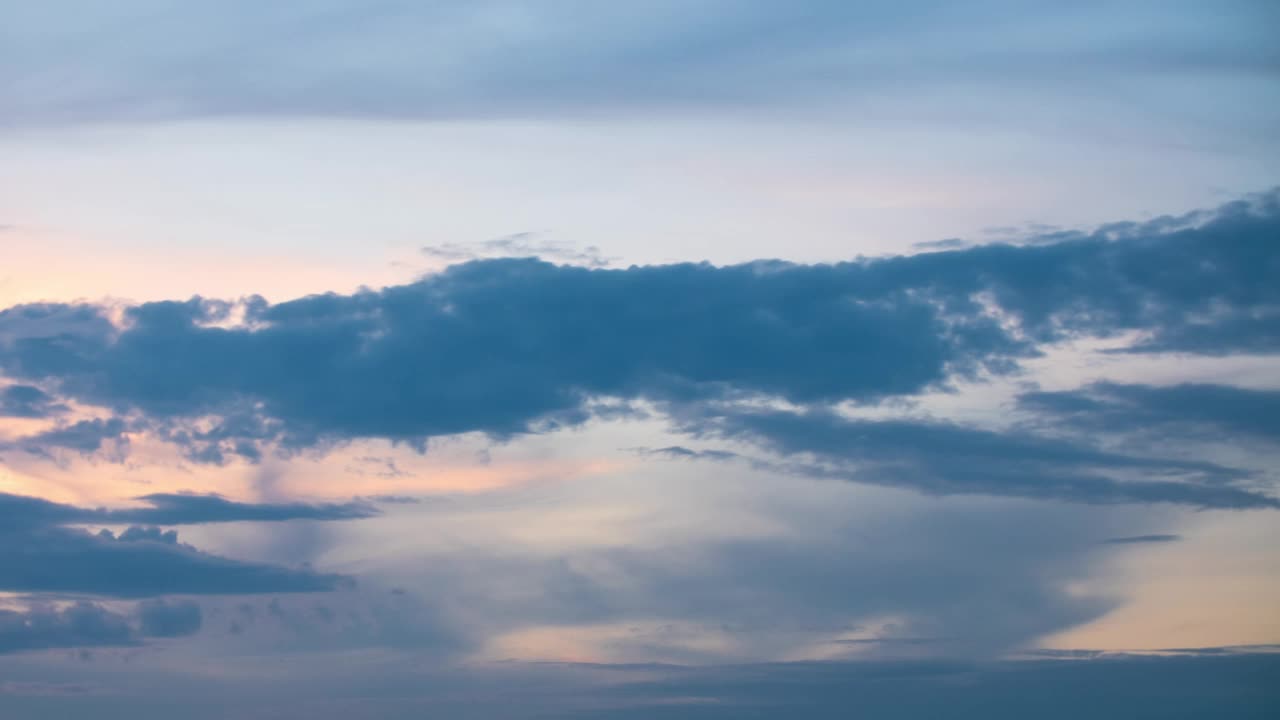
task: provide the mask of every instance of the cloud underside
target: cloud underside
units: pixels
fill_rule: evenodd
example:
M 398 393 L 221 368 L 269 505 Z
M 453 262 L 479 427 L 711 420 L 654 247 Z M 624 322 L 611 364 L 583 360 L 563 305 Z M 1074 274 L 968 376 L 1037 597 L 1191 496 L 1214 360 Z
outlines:
M 127 307 L 122 325 L 108 321 L 105 309 L 87 304 L 21 305 L 0 312 L 0 370 L 14 383 L 3 395 L 11 413 L 47 415 L 69 402 L 106 409 L 113 416 L 62 422 L 10 444 L 14 450 L 127 453 L 129 434 L 147 432 L 177 444 L 194 461 L 220 463 L 238 457 L 255 463 L 269 446 L 285 452 L 372 437 L 423 446 L 428 438 L 476 431 L 501 438 L 630 411 L 638 400 L 669 414 L 678 429 L 743 438 L 784 455 L 807 451 L 861 469 L 846 476 L 944 493 L 977 492 L 1098 502 L 1165 501 L 1212 507 L 1271 507 L 1275 502 L 1244 485 L 1248 473 L 1207 463 L 1141 457 L 1100 450 L 1083 434 L 988 431 L 926 423 L 837 421 L 830 409 L 841 403 L 875 403 L 947 387 L 953 381 L 1017 372 L 1023 361 L 1064 340 L 1105 337 L 1127 353 L 1176 352 L 1216 356 L 1280 351 L 1280 195 L 1275 192 L 1185 217 L 1109 225 L 1091 234 L 1060 233 L 1021 245 L 991 245 L 911 256 L 809 266 L 773 261 L 726 267 L 692 264 L 607 270 L 553 265 L 533 259 L 470 261 L 412 284 L 347 295 L 325 294 L 271 305 L 257 296 L 234 303 L 197 298 Z M 1275 393 L 1220 387 L 1149 388 L 1096 385 L 1076 393 L 1030 393 L 1019 409 L 1067 428 L 1098 422 L 1119 433 L 1131 421 L 1184 429 L 1224 428 L 1275 441 Z M 762 401 L 799 408 L 787 418 L 743 410 Z M 794 431 L 801 426 L 825 438 L 826 447 L 806 447 Z M 952 452 L 972 463 L 950 462 Z
M 362 505 L 251 504 L 231 502 L 216 496 L 155 494 L 143 498 L 151 507 L 114 510 L 81 508 L 29 497 L 0 494 L 0 591 L 21 593 L 76 594 L 122 597 L 145 597 L 172 594 L 232 594 L 274 592 L 325 592 L 350 585 L 350 578 L 300 569 L 235 560 L 205 553 L 178 541 L 176 531 L 163 531 L 154 525 L 177 525 L 240 521 L 345 520 L 372 516 L 373 509 Z M 131 524 L 118 535 L 107 530 L 94 534 L 69 524 Z
M 162 599 L 167 595 L 214 596 L 268 593 L 318 593 L 353 587 L 355 582 L 346 576 L 219 557 L 178 541 L 178 532 L 151 525 L 130 525 L 118 534 L 105 529 L 92 533 L 74 524 L 120 524 L 138 522 L 180 525 L 226 522 L 321 521 L 363 518 L 374 514 L 373 508 L 359 504 L 256 504 L 232 502 L 214 495 L 156 494 L 140 497 L 149 507 L 126 509 L 83 508 L 30 497 L 0 493 L 0 592 L 11 593 L 27 603 L 24 609 L 0 609 L 0 654 L 62 648 L 124 647 L 141 645 L 150 639 L 184 637 L 198 632 L 203 624 L 203 611 L 197 601 Z M 128 615 L 83 597 L 141 599 Z
M 158 539 L 111 538 L 73 529 L 47 528 L 22 534 L 0 533 L 6 545 L 0 551 L 0 589 L 13 592 L 75 594 L 79 593 L 123 597 L 142 597 L 172 594 L 237 594 L 271 592 L 320 592 L 338 589 L 351 581 L 341 576 L 322 574 L 311 571 L 229 559 L 201 552 L 186 544 Z

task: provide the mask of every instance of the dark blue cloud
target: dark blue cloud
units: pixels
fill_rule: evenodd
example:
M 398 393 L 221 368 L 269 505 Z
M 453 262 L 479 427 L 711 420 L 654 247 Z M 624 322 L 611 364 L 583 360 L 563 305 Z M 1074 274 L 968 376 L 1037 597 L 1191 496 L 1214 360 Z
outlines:
M 1144 223 L 1115 223 L 1088 234 L 1070 232 L 1054 234 L 1048 242 L 1013 245 L 1000 244 L 872 262 L 878 282 L 900 287 L 930 289 L 953 302 L 985 294 L 1038 343 L 1076 336 L 1105 337 L 1128 331 L 1145 333 L 1129 352 L 1173 351 L 1212 355 L 1280 351 L 1280 292 L 1272 280 L 1280 270 L 1280 192 L 1275 192 L 1178 218 L 1167 217 Z
M 9 361 L 29 364 L 32 371 L 57 374 L 73 370 L 73 366 L 65 364 L 80 355 L 99 352 L 117 332 L 100 307 L 82 304 L 37 303 L 20 305 L 0 310 L 0 347 L 4 348 Z
M 1211 508 L 1280 508 L 1280 500 L 1234 485 L 1252 478 L 1248 472 L 1203 461 L 1140 456 L 1104 451 L 1084 443 L 1011 431 L 988 431 L 938 421 L 849 419 L 824 410 L 800 413 L 755 409 L 724 407 L 709 412 L 698 410 L 677 419 L 680 427 L 693 434 L 756 444 L 795 462 L 777 465 L 779 469 L 810 475 L 909 488 L 936 495 L 981 494 L 1104 504 L 1168 502 Z
M 378 514 L 376 508 L 364 503 L 322 504 L 290 503 L 240 503 L 215 495 L 156 493 L 138 497 L 150 507 L 112 509 L 76 507 L 32 497 L 0 493 L 0 518 L 6 525 L 115 524 L 182 525 L 244 521 L 265 522 L 295 520 L 345 520 L 365 518 Z
M 645 400 L 664 408 L 710 406 L 748 397 L 781 399 L 813 410 L 807 423 L 823 418 L 822 408 L 841 401 L 869 403 L 943 387 L 956 378 L 1011 372 L 1045 345 L 1070 339 L 1140 334 L 1128 352 L 1173 351 L 1211 354 L 1280 351 L 1280 193 L 1275 192 L 1186 217 L 1110 225 L 1093 233 L 1058 233 L 1045 241 L 811 266 L 772 261 L 725 267 L 691 264 L 607 270 L 554 265 L 530 259 L 468 262 L 413 284 L 347 295 L 326 294 L 275 304 L 254 297 L 243 303 L 245 322 L 230 326 L 231 303 L 199 299 L 127 307 L 121 328 L 107 323 L 93 306 L 22 306 L 0 312 L 0 371 L 65 398 L 109 408 L 132 424 L 178 443 L 194 459 L 219 463 L 232 454 L 253 460 L 269 444 L 288 450 L 362 438 L 384 438 L 421 447 L 429 437 L 476 431 L 499 437 L 579 423 L 594 415 L 596 399 Z M 1103 502 L 1161 500 L 1215 507 L 1269 506 L 1272 502 L 1223 484 L 1241 473 L 1207 463 L 1134 458 L 1021 435 L 1010 437 L 944 426 L 863 423 L 854 428 L 905 454 L 916 441 L 934 453 L 903 464 L 864 442 L 858 451 L 881 467 L 858 476 L 940 492 L 1005 493 Z M 89 449 L 122 421 L 99 421 L 58 428 L 19 443 Z M 1182 474 L 1202 483 L 1121 483 L 1085 468 Z M 737 418 L 757 426 L 720 429 L 792 453 L 763 416 Z M 1177 398 L 1133 397 L 1124 401 L 1179 413 Z M 962 469 L 940 455 L 946 447 L 983 456 Z M 1217 399 L 1225 410 L 1245 395 Z
M 1239 438 L 1247 437 L 1270 442 L 1280 441 L 1280 391 L 1248 389 L 1221 385 L 1185 384 L 1166 386 L 1108 383 L 1103 382 L 1072 391 L 1025 393 L 1018 398 L 1019 407 L 1037 414 L 1046 422 L 1093 433 L 1130 433 L 1155 431 L 1166 438 L 1174 434 L 1215 442 L 1224 436 Z
M 86 594 L 121 597 L 147 597 L 170 594 L 243 594 L 273 592 L 325 592 L 348 586 L 351 579 L 340 576 L 229 559 L 198 551 L 191 546 L 164 538 L 151 539 L 137 531 L 119 539 L 106 532 L 95 535 L 79 529 L 57 527 L 0 529 L 0 591 L 30 593 Z
M 351 580 L 341 576 L 228 559 L 205 553 L 179 541 L 175 531 L 133 524 L 117 536 L 106 529 L 95 535 L 64 525 L 136 523 L 174 525 L 240 521 L 339 520 L 367 517 L 377 512 L 367 505 L 250 504 L 233 502 L 214 496 L 158 494 L 143 497 L 152 507 L 118 510 L 81 508 L 29 497 L 0 494 L 0 591 L 13 592 L 90 594 L 125 597 L 143 597 L 170 594 L 230 594 L 272 592 L 321 592 L 348 586 Z
M 1027 348 L 1002 334 L 990 317 L 946 319 L 929 302 L 901 297 L 862 302 L 848 294 L 857 285 L 835 268 L 771 265 L 722 268 L 694 265 L 597 272 L 528 261 L 471 262 L 414 285 L 348 296 L 326 295 L 256 309 L 252 320 L 261 327 L 224 329 L 199 325 L 203 313 L 196 304 L 148 304 L 132 309 L 128 329 L 69 348 L 52 359 L 48 342 L 0 350 L 0 368 L 17 377 L 50 377 L 64 394 L 125 412 L 142 412 L 160 428 L 192 416 L 217 414 L 223 422 L 202 434 L 176 429 L 163 431 L 197 451 L 221 451 L 234 440 L 282 439 L 291 446 L 310 445 L 328 438 L 381 437 L 415 442 L 430 436 L 476 431 L 500 435 L 526 431 L 541 423 L 576 423 L 586 418 L 585 400 L 598 395 L 684 399 L 733 392 L 769 393 L 807 402 L 913 393 L 946 380 L 950 374 L 1005 367 Z
M 68 408 L 37 387 L 24 385 L 12 385 L 0 389 L 0 417 L 45 418 L 58 415 L 66 412 Z

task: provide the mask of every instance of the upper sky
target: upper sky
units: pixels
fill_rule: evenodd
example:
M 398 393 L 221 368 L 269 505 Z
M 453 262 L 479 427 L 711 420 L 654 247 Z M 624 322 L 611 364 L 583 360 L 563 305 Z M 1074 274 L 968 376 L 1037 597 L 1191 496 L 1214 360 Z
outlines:
M 124 717 L 824 718 L 1077 717 L 1087 697 L 1089 717 L 1274 717 L 1280 698 L 1280 482 L 1280 18 L 1276 2 L 843 2 L 499 0 L 254 2 L 0 0 L 0 717 Z

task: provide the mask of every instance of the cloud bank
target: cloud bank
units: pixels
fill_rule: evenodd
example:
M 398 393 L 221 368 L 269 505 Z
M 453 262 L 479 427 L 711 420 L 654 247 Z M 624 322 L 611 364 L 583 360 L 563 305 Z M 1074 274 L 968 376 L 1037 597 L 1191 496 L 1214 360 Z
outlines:
M 256 297 L 237 302 L 197 299 L 126 306 L 118 323 L 94 304 L 21 305 L 0 311 L 0 371 L 54 406 L 72 401 L 105 409 L 115 416 L 64 423 L 12 443 L 33 452 L 97 452 L 109 437 L 118 453 L 131 432 L 154 432 L 200 462 L 257 461 L 266 448 L 289 452 L 372 437 L 424 447 L 429 438 L 476 431 L 500 438 L 572 425 L 643 402 L 670 414 L 680 428 L 749 440 L 785 455 L 806 452 L 875 469 L 845 475 L 939 493 L 974 492 L 1097 502 L 1176 502 L 1209 507 L 1274 507 L 1275 500 L 1239 486 L 1249 473 L 1210 463 L 1132 456 L 1023 432 L 996 432 L 939 424 L 842 421 L 831 411 L 841 403 L 870 404 L 944 388 L 956 380 L 1010 374 L 1055 342 L 1107 338 L 1123 353 L 1270 354 L 1280 350 L 1280 192 L 1271 192 L 1209 211 L 1139 223 L 1115 223 L 1091 233 L 1058 232 L 1033 241 L 817 266 L 768 261 L 725 267 L 697 264 L 595 269 L 520 259 L 472 261 L 414 283 L 348 295 L 326 294 L 273 304 Z M 1033 393 L 1022 397 L 1022 409 L 1069 422 L 1205 424 L 1274 435 L 1272 394 L 1225 387 L 1141 388 L 1097 385 L 1074 394 Z M 800 412 L 781 414 L 743 410 L 761 403 L 786 403 Z M 948 462 L 946 453 L 977 455 L 969 466 Z M 1144 482 L 1129 482 L 1115 474 L 1147 474 Z M 1233 419 L 1246 411 L 1261 419 Z

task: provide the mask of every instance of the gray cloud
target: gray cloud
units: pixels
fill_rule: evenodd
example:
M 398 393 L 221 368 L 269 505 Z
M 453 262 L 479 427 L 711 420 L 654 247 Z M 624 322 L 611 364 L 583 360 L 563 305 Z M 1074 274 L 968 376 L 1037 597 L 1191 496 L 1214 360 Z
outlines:
M 194 634 L 200 630 L 203 622 L 202 612 L 199 605 L 191 601 L 169 601 L 158 599 L 138 603 L 138 614 L 142 634 L 151 637 L 180 637 Z
M 0 609 L 0 653 L 40 649 L 128 645 L 138 642 L 135 634 L 125 618 L 87 601 L 79 601 L 62 610 L 49 606 L 38 606 L 26 612 Z
M 11 526 L 65 524 L 126 524 L 181 525 L 242 521 L 265 522 L 296 520 L 345 520 L 365 518 L 378 514 L 376 508 L 364 503 L 325 504 L 287 503 L 240 503 L 215 495 L 156 493 L 140 497 L 149 507 L 116 509 L 86 508 L 56 503 L 38 498 L 0 493 L 0 519 Z
M 993 663 L 962 663 L 945 661 L 804 663 L 698 668 L 654 668 L 648 679 L 611 685 L 601 693 L 612 701 L 607 709 L 584 709 L 566 717 L 605 720 L 652 718 L 664 720 L 706 720 L 749 717 L 778 717 L 824 719 L 846 717 L 851 707 L 870 717 L 889 717 L 907 720 L 939 717 L 1011 719 L 1030 717 L 1071 720 L 1081 717 L 1080 704 L 1069 699 L 1090 698 L 1088 716 L 1103 718 L 1134 718 L 1226 716 L 1262 720 L 1280 707 L 1280 694 L 1260 680 L 1280 670 L 1280 658 L 1273 654 L 1240 652 L 1221 657 L 1163 657 L 1114 655 L 1085 660 L 1051 660 Z
M 617 657 L 700 663 L 805 654 L 841 636 L 867 636 L 857 628 L 892 618 L 895 626 L 877 631 L 883 647 L 867 649 L 878 654 L 990 656 L 1033 645 L 1037 639 L 1094 620 L 1117 606 L 1117 598 L 1068 591 L 1112 548 L 1098 543 L 1111 521 L 1098 509 L 1005 500 L 894 505 L 878 514 L 857 508 L 856 492 L 830 494 L 817 483 L 792 484 L 779 496 L 766 495 L 722 509 L 732 518 L 749 517 L 746 526 L 778 528 L 758 536 L 725 537 L 716 520 L 701 518 L 711 536 L 661 535 L 547 552 L 510 546 L 430 553 L 403 564 L 404 571 L 387 573 L 384 581 L 407 584 L 410 599 L 421 594 L 459 632 L 482 641 L 529 628 L 575 628 L 611 625 L 621 632 L 601 640 L 601 649 Z M 893 644 L 892 639 L 932 637 L 938 641 L 925 649 Z M 744 481 L 730 472 L 701 476 L 702 484 L 714 486 L 717 474 L 730 486 Z M 434 513 L 448 510 L 419 506 L 423 524 L 432 525 Z M 509 505 L 509 495 L 490 501 Z

